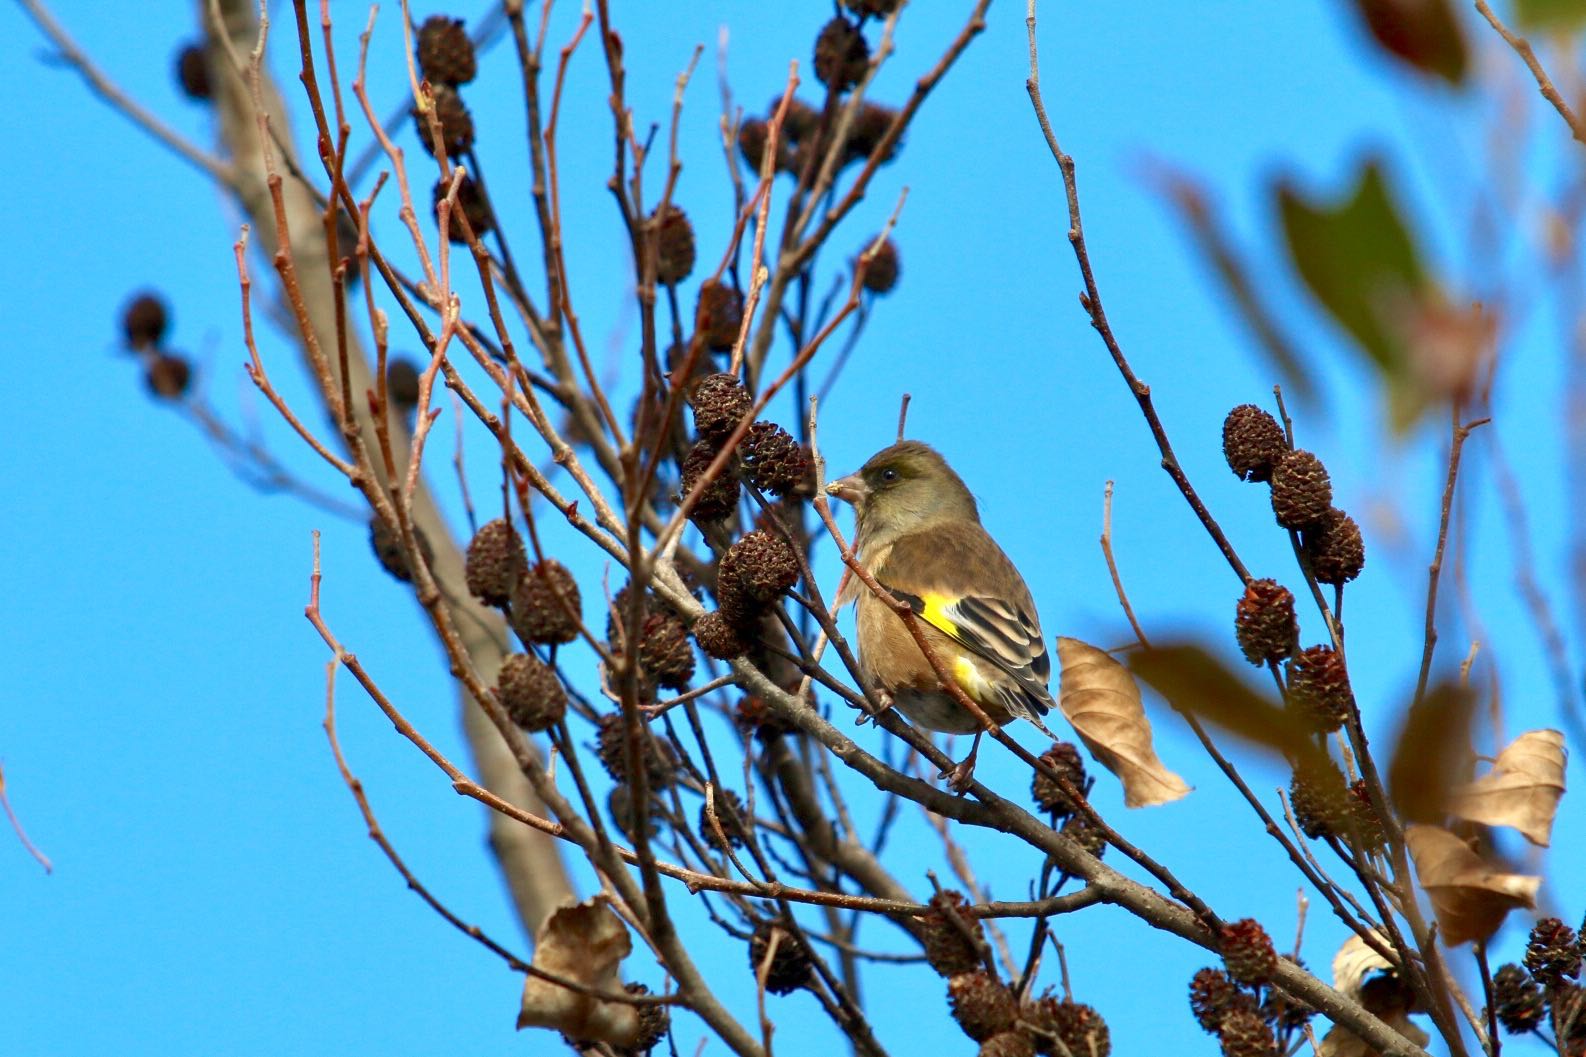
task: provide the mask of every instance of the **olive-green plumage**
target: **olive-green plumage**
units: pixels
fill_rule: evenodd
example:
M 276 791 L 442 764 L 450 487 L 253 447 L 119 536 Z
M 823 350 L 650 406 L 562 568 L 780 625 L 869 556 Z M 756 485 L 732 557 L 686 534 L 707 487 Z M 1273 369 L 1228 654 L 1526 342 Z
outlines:
M 1016 716 L 1038 720 L 1054 704 L 1047 688 L 1051 668 L 1033 601 L 1020 573 L 981 525 L 975 500 L 960 477 L 935 450 L 920 442 L 902 441 L 875 454 L 857 473 L 828 485 L 828 492 L 853 504 L 856 512 L 856 547 L 860 564 L 887 590 L 910 605 L 925 626 L 925 638 L 960 688 L 999 725 Z M 839 601 L 857 603 L 859 670 L 869 687 L 886 695 L 913 721 L 935 731 L 978 734 L 982 724 L 945 689 L 901 619 L 858 579 L 853 579 Z

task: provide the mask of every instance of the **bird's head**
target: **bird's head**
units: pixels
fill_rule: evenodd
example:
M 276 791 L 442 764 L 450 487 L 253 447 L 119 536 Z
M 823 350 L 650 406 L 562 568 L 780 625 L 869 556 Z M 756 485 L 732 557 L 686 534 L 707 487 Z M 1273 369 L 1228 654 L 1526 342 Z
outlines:
M 975 500 L 959 476 L 936 450 L 918 441 L 902 441 L 875 454 L 855 473 L 827 484 L 827 493 L 852 504 L 855 508 L 858 542 L 862 546 L 923 529 L 939 521 L 955 519 L 979 520 Z

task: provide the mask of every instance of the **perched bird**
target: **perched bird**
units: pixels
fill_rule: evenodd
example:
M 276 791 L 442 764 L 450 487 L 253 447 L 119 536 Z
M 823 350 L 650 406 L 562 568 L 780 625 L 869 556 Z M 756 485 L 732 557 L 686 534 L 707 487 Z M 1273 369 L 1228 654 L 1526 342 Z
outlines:
M 1054 703 L 1047 688 L 1051 666 L 1033 600 L 1018 570 L 981 525 L 975 499 L 959 476 L 934 449 L 917 441 L 901 441 L 873 455 L 858 472 L 830 483 L 826 492 L 855 506 L 856 551 L 859 564 L 898 600 L 907 603 L 925 626 L 922 634 L 955 682 L 999 726 L 1018 716 L 1038 724 Z M 969 756 L 949 773 L 955 789 L 968 783 L 983 729 L 979 720 L 946 690 L 901 618 L 858 578 L 851 578 L 838 602 L 856 601 L 859 673 L 868 685 L 917 724 L 936 731 L 976 734 Z

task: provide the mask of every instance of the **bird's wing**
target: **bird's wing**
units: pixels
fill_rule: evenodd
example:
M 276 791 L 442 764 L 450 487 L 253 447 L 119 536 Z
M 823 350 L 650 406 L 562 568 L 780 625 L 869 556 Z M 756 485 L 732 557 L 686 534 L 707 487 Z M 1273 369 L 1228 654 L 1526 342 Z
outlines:
M 900 538 L 877 570 L 877 580 L 897 597 L 907 602 L 920 618 L 1007 674 L 1014 682 L 1006 701 L 1015 712 L 1045 715 L 1053 704 L 1049 691 L 1050 661 L 1031 596 L 1016 568 L 980 525 L 970 523 L 939 527 Z

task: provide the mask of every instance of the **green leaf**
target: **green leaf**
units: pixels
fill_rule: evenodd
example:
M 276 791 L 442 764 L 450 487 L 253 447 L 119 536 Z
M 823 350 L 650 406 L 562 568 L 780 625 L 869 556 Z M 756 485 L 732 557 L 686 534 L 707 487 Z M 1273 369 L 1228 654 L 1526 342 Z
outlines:
M 1374 39 L 1388 53 L 1419 71 L 1441 77 L 1454 85 L 1461 84 L 1468 66 L 1468 49 L 1450 0 L 1353 0 L 1353 4 Z
M 1514 11 L 1516 23 L 1528 30 L 1559 31 L 1574 30 L 1586 22 L 1586 0 L 1515 0 Z
M 1385 381 L 1396 424 L 1403 427 L 1418 414 L 1424 400 L 1412 378 L 1405 323 L 1430 286 L 1409 230 L 1393 200 L 1380 163 L 1374 159 L 1362 164 L 1353 190 L 1340 200 L 1310 199 L 1285 180 L 1274 189 L 1290 257 L 1306 286 L 1369 358 Z

